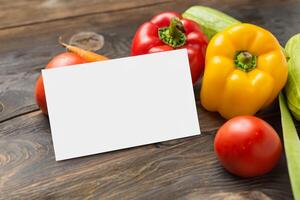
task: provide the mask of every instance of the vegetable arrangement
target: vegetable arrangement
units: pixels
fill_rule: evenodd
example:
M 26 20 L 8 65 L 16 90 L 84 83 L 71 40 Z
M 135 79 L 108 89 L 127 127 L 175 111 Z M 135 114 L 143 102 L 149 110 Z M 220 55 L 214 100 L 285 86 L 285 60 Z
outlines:
M 185 11 L 182 15 L 174 12 L 166 12 L 156 15 L 149 21 L 141 25 L 136 32 L 132 42 L 131 51 L 132 56 L 171 50 L 181 48 L 187 48 L 191 74 L 193 84 L 203 75 L 200 95 L 201 103 L 206 110 L 219 112 L 224 118 L 229 119 L 217 132 L 214 143 L 215 152 L 222 165 L 230 172 L 241 177 L 251 177 L 265 174 L 271 171 L 280 158 L 282 150 L 280 138 L 274 129 L 266 122 L 254 116 L 256 112 L 267 107 L 279 96 L 283 132 L 284 144 L 293 193 L 296 200 L 300 200 L 300 141 L 290 111 L 296 120 L 300 120 L 300 34 L 296 35 L 289 40 L 283 50 L 275 36 L 267 30 L 255 25 L 243 23 L 217 10 L 201 6 L 193 6 Z M 107 57 L 66 44 L 59 40 L 60 44 L 70 51 L 56 56 L 49 62 L 46 68 L 61 67 L 65 66 L 105 60 Z M 42 77 L 40 76 L 37 81 L 35 93 L 36 101 L 43 113 L 47 114 L 47 108 Z M 280 91 L 284 88 L 284 92 Z
M 209 8 L 201 6 L 193 6 L 182 15 L 189 19 L 194 20 L 206 30 L 211 40 L 209 43 L 206 55 L 206 63 L 201 92 L 201 102 L 208 110 L 219 111 L 222 116 L 226 118 L 230 118 L 237 115 L 253 115 L 261 108 L 263 108 L 270 104 L 277 96 L 283 87 L 285 92 L 279 95 L 284 144 L 290 178 L 295 200 L 300 200 L 300 141 L 291 115 L 289 109 L 297 121 L 300 120 L 300 34 L 293 36 L 287 43 L 284 50 L 279 44 L 274 36 L 269 32 L 253 25 L 248 25 L 248 31 L 246 31 L 245 24 L 240 24 L 239 21 L 219 11 Z M 249 121 L 248 116 L 241 116 L 232 119 L 225 123 L 219 130 L 215 139 L 215 151 L 224 167 L 230 172 L 240 176 L 245 177 L 260 175 L 269 171 L 276 163 L 279 158 L 280 152 L 280 143 L 278 143 L 278 137 L 274 137 L 276 132 L 265 124 L 262 126 L 257 124 L 255 125 Z M 264 133 L 268 133 L 268 140 L 269 144 L 260 146 L 262 141 L 257 141 L 253 139 L 253 135 L 262 133 L 256 129 L 262 129 Z M 240 45 L 236 50 L 236 54 L 232 55 L 232 44 L 235 48 L 237 44 Z M 266 80 L 261 83 L 259 87 L 255 87 L 264 75 Z M 249 27 L 263 33 L 255 35 Z M 254 78 L 256 68 L 262 74 Z M 256 155 L 263 159 L 258 160 L 254 159 Z M 248 159 L 252 160 L 251 168 Z M 247 54 L 243 54 L 239 57 L 240 52 L 243 52 Z M 248 122 L 241 124 L 241 120 Z M 246 156 L 245 160 L 239 156 Z M 254 154 L 258 151 L 262 151 L 259 154 Z M 235 62 L 229 61 L 231 57 Z M 232 71 L 232 65 L 236 68 Z M 216 67 L 213 71 L 211 66 Z M 251 153 L 246 155 L 245 151 Z M 270 156 L 265 157 L 268 152 Z M 219 47 L 223 44 L 223 49 Z M 228 58 L 230 52 L 232 56 Z M 284 94 L 286 95 L 286 105 Z M 263 164 L 261 169 L 259 164 Z M 245 28 L 244 32 L 240 29 Z M 283 55 L 288 56 L 285 59 Z M 224 85 L 219 83 L 223 81 Z M 224 93 L 224 87 L 227 89 Z M 221 99 L 220 93 L 223 94 Z M 224 82 L 226 78 L 226 85 Z M 209 98 L 211 102 L 207 101 Z

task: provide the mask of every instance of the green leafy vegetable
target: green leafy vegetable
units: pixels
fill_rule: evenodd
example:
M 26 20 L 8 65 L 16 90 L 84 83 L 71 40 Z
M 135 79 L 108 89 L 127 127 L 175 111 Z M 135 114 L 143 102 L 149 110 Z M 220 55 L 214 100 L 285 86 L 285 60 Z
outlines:
M 288 67 L 289 73 L 287 82 L 285 88 L 285 90 L 287 101 L 288 106 L 294 116 L 297 120 L 300 120 L 300 34 L 297 34 L 290 39 L 286 45 L 285 50 L 287 56 L 289 60 L 288 61 Z
M 300 143 L 298 135 L 292 118 L 286 105 L 285 100 L 283 94 L 280 94 L 279 99 L 281 113 L 281 117 L 283 133 L 284 144 L 288 167 L 289 175 L 295 200 L 300 200 Z

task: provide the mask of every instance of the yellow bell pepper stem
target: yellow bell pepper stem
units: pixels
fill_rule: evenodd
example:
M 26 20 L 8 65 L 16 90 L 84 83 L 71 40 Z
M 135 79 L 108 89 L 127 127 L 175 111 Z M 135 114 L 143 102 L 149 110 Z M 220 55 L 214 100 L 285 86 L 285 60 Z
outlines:
M 276 38 L 268 31 L 255 25 L 249 24 L 239 24 L 230 27 L 215 35 L 211 40 L 207 48 L 205 64 L 206 64 L 201 88 L 201 102 L 204 108 L 210 111 L 218 111 L 223 117 L 228 119 L 240 115 L 253 115 L 259 110 L 271 104 L 285 84 L 288 72 L 286 59 Z
M 257 63 L 257 56 L 253 55 L 250 53 L 246 51 L 239 51 L 238 53 L 237 51 L 234 61 L 235 65 L 243 71 L 248 72 L 252 70 L 256 67 Z

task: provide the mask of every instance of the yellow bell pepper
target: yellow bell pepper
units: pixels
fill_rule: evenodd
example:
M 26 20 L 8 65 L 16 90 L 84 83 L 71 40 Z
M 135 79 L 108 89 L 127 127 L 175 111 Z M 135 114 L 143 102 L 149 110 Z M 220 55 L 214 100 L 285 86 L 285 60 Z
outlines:
M 288 72 L 286 59 L 277 40 L 269 31 L 257 26 L 249 24 L 239 24 L 228 28 L 214 36 L 210 42 L 207 48 L 205 64 L 205 70 L 202 82 L 201 93 L 201 103 L 208 111 L 218 111 L 223 117 L 228 119 L 240 115 L 253 115 L 259 110 L 271 104 L 285 84 L 287 79 Z

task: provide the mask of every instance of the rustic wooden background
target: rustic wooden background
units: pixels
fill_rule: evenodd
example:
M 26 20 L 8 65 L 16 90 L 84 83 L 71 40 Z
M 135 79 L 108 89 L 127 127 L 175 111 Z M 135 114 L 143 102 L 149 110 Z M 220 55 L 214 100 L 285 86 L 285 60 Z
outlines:
M 91 31 L 104 35 L 105 45 L 99 52 L 113 58 L 128 56 L 132 37 L 138 25 L 163 11 L 183 11 L 192 5 L 199 4 L 211 6 L 224 11 L 243 21 L 260 25 L 272 31 L 283 45 L 292 34 L 300 32 L 300 1 L 292 0 L 221 0 L 201 1 L 191 0 L 187 1 L 171 0 L 136 0 L 132 1 L 118 0 L 77 0 L 60 1 L 56 0 L 24 0 L 16 1 L 0 0 L 0 140 L 0 199 L 165 199 L 293 199 L 284 155 L 276 168 L 270 173 L 264 176 L 250 179 L 242 179 L 225 172 L 218 162 L 213 151 L 213 140 L 217 129 L 224 121 L 218 114 L 205 112 L 198 101 L 199 83 L 195 88 L 196 97 L 202 135 L 194 137 L 155 144 L 59 162 L 55 161 L 48 120 L 35 105 L 33 94 L 36 79 L 42 69 L 52 56 L 65 50 L 56 42 L 59 35 L 68 38 L 77 33 L 85 31 Z M 276 102 L 271 108 L 258 114 L 273 125 L 281 136 L 280 115 Z M 84 106 L 75 109 L 84 109 Z

